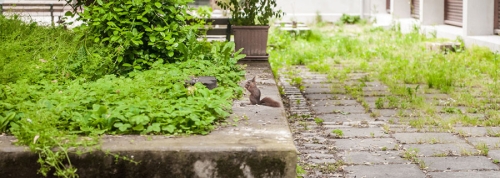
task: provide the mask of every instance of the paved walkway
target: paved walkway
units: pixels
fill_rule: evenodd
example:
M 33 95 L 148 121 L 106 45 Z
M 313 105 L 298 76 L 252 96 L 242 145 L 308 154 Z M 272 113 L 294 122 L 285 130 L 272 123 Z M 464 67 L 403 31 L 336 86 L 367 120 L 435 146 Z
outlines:
M 500 137 L 495 137 L 500 132 L 500 128 L 470 127 L 459 127 L 453 126 L 448 129 L 426 125 L 419 129 L 408 126 L 412 122 L 418 122 L 418 111 L 400 110 L 392 108 L 386 103 L 382 105 L 379 98 L 392 95 L 387 86 L 377 81 L 370 80 L 366 73 L 351 73 L 345 82 L 329 79 L 324 75 L 311 72 L 302 66 L 296 66 L 296 76 L 300 76 L 304 85 L 303 92 L 289 84 L 290 79 L 283 77 L 279 79 L 284 89 L 289 112 L 289 120 L 294 137 L 294 141 L 300 153 L 299 165 L 307 172 L 302 177 L 370 177 L 384 178 L 393 177 L 418 178 L 429 177 L 436 178 L 461 177 L 465 178 L 474 177 L 500 177 L 500 168 L 498 162 L 500 158 Z M 438 91 L 426 90 L 431 92 L 418 94 L 424 96 L 426 102 L 437 103 L 435 107 L 436 111 L 441 118 L 454 117 L 461 111 L 449 112 L 446 103 L 452 101 L 451 97 Z M 474 119 L 484 119 L 484 115 L 473 115 Z M 325 121 L 319 124 L 314 121 L 320 118 Z M 455 110 L 465 110 L 469 108 L 459 107 Z M 287 76 L 284 71 L 280 76 Z

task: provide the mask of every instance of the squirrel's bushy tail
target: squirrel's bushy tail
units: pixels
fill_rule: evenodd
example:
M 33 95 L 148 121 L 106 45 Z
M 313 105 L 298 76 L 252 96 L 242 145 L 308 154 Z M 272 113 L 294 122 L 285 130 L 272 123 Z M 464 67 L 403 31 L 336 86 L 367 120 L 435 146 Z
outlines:
M 274 100 L 268 97 L 264 97 L 260 102 L 262 106 L 263 105 L 273 107 L 280 107 L 280 102 Z

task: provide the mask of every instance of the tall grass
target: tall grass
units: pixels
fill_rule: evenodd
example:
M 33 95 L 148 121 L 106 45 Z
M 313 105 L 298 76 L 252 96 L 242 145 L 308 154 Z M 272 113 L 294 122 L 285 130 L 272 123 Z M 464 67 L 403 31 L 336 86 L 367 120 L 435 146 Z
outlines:
M 79 77 L 83 77 L 89 79 L 95 79 L 109 73 L 113 65 L 111 61 L 107 61 L 98 57 L 87 56 L 88 51 L 96 50 L 97 48 L 85 45 L 78 32 L 73 32 L 62 27 L 40 26 L 35 22 L 24 22 L 17 16 L 6 17 L 0 15 L 0 84 L 4 84 L 24 79 L 32 82 L 36 82 L 42 80 L 60 80 L 73 79 Z
M 434 90 L 448 94 L 456 99 L 456 105 L 463 105 L 473 107 L 470 111 L 487 113 L 492 112 L 488 125 L 494 124 L 493 120 L 499 115 L 493 111 L 489 111 L 492 106 L 499 106 L 481 98 L 500 98 L 500 89 L 498 85 L 498 72 L 500 55 L 494 53 L 485 47 L 475 46 L 465 49 L 459 48 L 454 52 L 443 52 L 426 50 L 426 42 L 434 42 L 451 41 L 446 39 L 440 39 L 419 33 L 419 27 L 415 26 L 412 32 L 405 34 L 401 33 L 397 24 L 389 30 L 378 27 L 341 25 L 343 26 L 329 26 L 316 29 L 310 32 L 320 40 L 309 40 L 305 38 L 289 38 L 287 33 L 279 32 L 271 32 L 273 36 L 289 39 L 289 45 L 276 50 L 271 51 L 271 64 L 286 64 L 291 65 L 304 64 L 314 71 L 326 73 L 340 80 L 346 79 L 347 74 L 355 71 L 368 73 L 389 86 L 391 92 L 395 95 L 403 96 L 408 94 L 406 85 L 413 86 L 417 85 L 421 86 L 420 92 L 427 92 Z M 413 106 L 426 110 L 431 105 L 420 102 L 410 102 Z M 335 68 L 339 63 L 342 67 Z

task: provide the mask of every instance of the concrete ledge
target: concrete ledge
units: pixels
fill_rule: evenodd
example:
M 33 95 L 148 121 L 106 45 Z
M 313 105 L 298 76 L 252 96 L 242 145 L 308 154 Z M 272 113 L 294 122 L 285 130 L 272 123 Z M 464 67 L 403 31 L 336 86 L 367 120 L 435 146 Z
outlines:
M 454 52 L 457 49 L 459 49 L 461 44 L 457 42 L 427 42 L 426 45 L 426 49 L 430 51 L 441 52 L 445 52 L 450 51 Z
M 446 38 L 451 40 L 455 40 L 458 38 L 462 38 L 466 47 L 470 47 L 475 45 L 488 47 L 492 52 L 500 51 L 500 36 L 496 35 L 476 36 L 465 36 L 463 28 L 447 25 L 420 25 L 420 21 L 413 19 L 399 19 L 395 21 L 401 23 L 401 29 L 403 33 L 408 33 L 412 31 L 414 25 L 420 26 L 421 33 L 428 35 L 435 34 L 439 38 Z
M 286 120 L 284 108 L 273 108 L 264 106 L 246 105 L 249 101 L 246 95 L 243 100 L 234 102 L 233 108 L 234 112 L 232 117 L 227 120 L 233 123 L 233 118 L 238 118 L 237 126 L 230 126 L 216 130 L 205 136 L 168 137 L 164 136 L 140 136 L 136 135 L 120 136 L 105 136 L 102 140 L 102 150 L 118 153 L 141 163 L 137 165 L 127 161 L 117 160 L 111 156 L 106 156 L 104 152 L 98 151 L 80 156 L 72 155 L 72 163 L 78 170 L 80 177 L 125 177 L 129 178 L 170 177 L 182 178 L 189 177 L 282 177 L 292 178 L 296 176 L 297 151 L 293 143 L 293 139 Z M 0 136 L 0 176 L 7 178 L 11 177 L 22 178 L 42 177 L 36 173 L 39 167 L 37 162 L 38 156 L 30 152 L 24 147 L 13 146 L 10 141 L 16 138 L 9 136 Z M 256 74 L 263 97 L 266 96 L 281 101 L 268 61 L 254 61 L 252 62 L 244 62 L 247 66 L 247 80 Z

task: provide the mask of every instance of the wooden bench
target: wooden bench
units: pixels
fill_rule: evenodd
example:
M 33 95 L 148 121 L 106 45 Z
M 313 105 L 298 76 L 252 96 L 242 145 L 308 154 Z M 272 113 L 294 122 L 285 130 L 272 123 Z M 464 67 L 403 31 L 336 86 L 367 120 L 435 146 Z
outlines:
M 50 13 L 51 21 L 53 25 L 54 23 L 54 18 L 55 14 L 53 13 L 59 13 L 59 18 L 62 16 L 64 12 L 65 2 L 57 3 L 38 3 L 25 2 L 21 3 L 0 3 L 0 13 L 2 16 L 5 12 L 10 13 L 16 14 L 21 13 L 29 13 L 31 17 L 31 13 Z
M 214 39 L 224 37 L 226 41 L 230 41 L 231 39 L 232 32 L 230 20 L 229 18 L 218 17 L 216 18 L 204 19 L 207 24 L 206 26 L 205 24 L 205 28 L 201 28 L 208 31 L 206 31 L 207 38 L 214 40 Z

